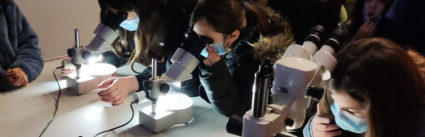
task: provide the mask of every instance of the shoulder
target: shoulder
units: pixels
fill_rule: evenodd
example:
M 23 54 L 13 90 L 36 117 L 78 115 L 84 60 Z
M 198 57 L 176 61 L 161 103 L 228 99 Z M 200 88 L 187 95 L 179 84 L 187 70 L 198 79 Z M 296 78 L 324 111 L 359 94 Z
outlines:
M 228 66 L 238 65 L 239 66 L 245 66 L 251 64 L 258 64 L 256 63 L 261 61 L 254 59 L 254 50 L 250 43 L 244 40 L 241 40 L 241 41 L 237 43 L 233 49 L 226 55 L 226 62 Z

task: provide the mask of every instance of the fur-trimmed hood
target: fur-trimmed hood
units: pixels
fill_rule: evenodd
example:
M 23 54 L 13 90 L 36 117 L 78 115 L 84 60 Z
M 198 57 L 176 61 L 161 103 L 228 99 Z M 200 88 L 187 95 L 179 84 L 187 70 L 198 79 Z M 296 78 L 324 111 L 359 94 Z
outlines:
M 258 42 L 251 44 L 254 49 L 254 58 L 260 60 L 264 60 L 269 59 L 273 62 L 275 62 L 281 58 L 286 50 L 290 45 L 295 44 L 294 35 L 288 22 L 280 16 L 274 18 L 277 18 L 277 22 L 275 22 L 275 28 L 280 30 L 277 31 L 281 31 L 276 35 L 271 37 L 261 37 Z

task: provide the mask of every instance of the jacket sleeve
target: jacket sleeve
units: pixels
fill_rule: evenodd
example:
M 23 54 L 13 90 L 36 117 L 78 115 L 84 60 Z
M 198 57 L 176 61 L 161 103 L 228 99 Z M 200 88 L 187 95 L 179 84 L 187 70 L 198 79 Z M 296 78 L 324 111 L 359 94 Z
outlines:
M 29 82 L 31 82 L 37 78 L 40 74 L 44 66 L 44 64 L 43 60 L 41 56 L 41 51 L 39 47 L 38 46 L 38 38 L 35 32 L 34 31 L 30 26 L 28 22 L 17 6 L 13 3 L 16 7 L 15 15 L 18 23 L 16 27 L 17 27 L 18 35 L 18 46 L 16 52 L 16 57 L 14 63 L 9 67 L 12 68 L 18 67 L 25 71 L 28 77 Z
M 239 87 L 235 86 L 232 76 L 229 71 L 223 58 L 221 60 L 210 67 L 206 67 L 202 62 L 200 65 L 200 79 L 201 83 L 205 90 L 206 95 L 209 100 L 215 109 L 224 115 L 229 116 L 233 114 L 236 114 L 240 116 L 244 115 L 249 108 L 251 103 L 252 93 L 246 94 L 241 93 L 243 92 L 238 92 Z
M 312 131 L 312 121 L 315 116 L 315 115 L 311 117 L 305 126 L 303 130 L 303 136 L 306 137 L 314 137 Z

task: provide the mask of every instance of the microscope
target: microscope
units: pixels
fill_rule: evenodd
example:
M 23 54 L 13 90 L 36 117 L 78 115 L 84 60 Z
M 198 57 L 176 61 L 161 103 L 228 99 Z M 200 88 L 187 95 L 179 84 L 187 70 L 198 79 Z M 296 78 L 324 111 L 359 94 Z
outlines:
M 77 28 L 75 31 L 75 46 L 67 50 L 68 55 L 72 60 L 66 59 L 62 61 L 62 66 L 66 69 L 72 69 L 76 68 L 76 72 L 66 76 L 67 86 L 71 94 L 76 94 L 80 95 L 97 89 L 97 85 L 103 81 L 112 77 L 115 76 L 116 71 L 116 67 L 112 65 L 99 63 L 91 65 L 90 68 L 93 71 L 83 71 L 83 65 L 94 55 L 102 53 L 107 51 L 112 50 L 112 43 L 117 39 L 118 35 L 115 30 L 119 28 L 121 22 L 127 19 L 127 13 L 118 13 L 116 14 L 110 11 L 109 10 L 107 15 L 97 27 L 94 32 L 95 36 L 89 45 L 85 47 L 80 46 L 79 37 L 79 31 Z
M 192 72 L 200 64 L 200 53 L 206 46 L 206 44 L 212 44 L 213 40 L 207 37 L 199 37 L 194 31 L 189 31 L 185 34 L 186 40 L 181 47 L 176 50 L 171 59 L 172 64 L 159 78 L 157 75 L 157 58 L 152 58 L 152 78 L 143 82 L 144 92 L 135 93 L 134 100 L 139 103 L 146 97 L 152 104 L 143 108 L 139 112 L 139 123 L 146 128 L 155 133 L 157 133 L 177 124 L 184 124 L 189 122 L 192 118 L 193 112 L 192 107 L 194 102 L 187 95 L 174 93 L 168 93 L 170 89 L 169 84 L 186 81 L 192 79 Z M 158 101 L 162 98 L 159 96 L 163 97 L 163 101 Z M 157 103 L 162 103 L 162 105 L 157 105 Z
M 245 137 L 260 137 L 291 136 L 286 132 L 289 130 L 299 129 L 304 123 L 306 111 L 310 103 L 311 97 L 319 99 L 324 95 L 324 89 L 319 86 L 321 82 L 330 79 L 330 75 L 337 65 L 337 61 L 333 56 L 343 42 L 344 32 L 339 29 L 334 30 L 330 37 L 325 41 L 323 46 L 317 52 L 318 46 L 322 40 L 325 30 L 322 26 L 318 26 L 313 27 L 302 46 L 297 44 L 289 46 L 281 59 L 273 63 L 268 60 L 263 61 L 259 71 L 256 75 L 256 87 L 253 93 L 252 108 L 242 118 L 234 115 L 230 117 L 227 126 L 227 130 L 229 133 Z M 273 100 L 273 104 L 268 104 L 269 96 Z

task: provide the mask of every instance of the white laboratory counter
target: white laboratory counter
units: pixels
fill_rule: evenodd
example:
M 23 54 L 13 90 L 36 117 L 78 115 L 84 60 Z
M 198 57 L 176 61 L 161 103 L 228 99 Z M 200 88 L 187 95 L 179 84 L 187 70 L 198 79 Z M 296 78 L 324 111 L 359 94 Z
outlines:
M 58 87 L 53 76 L 53 69 L 60 65 L 60 61 L 54 61 L 45 64 L 42 74 L 33 82 L 26 87 L 10 93 L 0 95 L 0 137 L 37 137 L 41 132 L 52 117 L 55 105 L 55 99 L 52 97 L 57 97 L 58 91 Z M 65 81 L 60 79 L 62 93 L 56 118 L 50 126 L 44 133 L 43 137 L 92 137 L 99 132 L 121 125 L 128 121 L 131 116 L 131 110 L 129 105 L 133 98 L 130 94 L 122 105 L 113 107 L 108 103 L 102 102 L 96 93 L 93 92 L 78 96 L 71 96 L 67 94 Z M 225 125 L 226 127 L 227 118 L 217 112 L 214 108 L 199 97 L 193 97 L 194 105 L 194 118 L 189 124 L 175 126 L 160 133 L 155 134 L 139 125 L 138 110 L 148 104 L 133 105 L 135 111 L 135 115 L 132 121 L 127 125 L 111 133 L 100 135 L 100 137 L 202 137 L 235 137 L 226 132 Z M 134 75 L 129 68 L 129 66 L 125 66 L 118 69 L 118 75 Z M 136 70 L 142 71 L 144 66 L 138 65 Z M 55 72 L 60 78 L 60 70 Z

